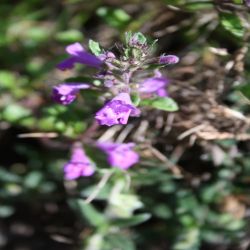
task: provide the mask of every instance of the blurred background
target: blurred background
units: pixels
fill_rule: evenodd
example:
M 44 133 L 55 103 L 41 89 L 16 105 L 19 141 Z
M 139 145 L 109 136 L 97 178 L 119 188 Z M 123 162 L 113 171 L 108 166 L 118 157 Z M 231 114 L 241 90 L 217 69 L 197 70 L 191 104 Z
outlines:
M 250 210 L 250 156 L 249 152 L 250 56 L 249 48 L 250 20 L 249 9 L 243 0 L 226 1 L 190 0 L 61 0 L 48 1 L 28 0 L 0 0 L 0 224 L 0 250 L 80 250 L 133 250 L 137 249 L 154 250 L 250 250 L 249 222 Z M 89 39 L 97 40 L 107 50 L 123 40 L 125 31 L 141 31 L 150 39 L 159 39 L 155 54 L 177 54 L 181 62 L 162 71 L 171 81 L 169 92 L 179 105 L 179 111 L 174 113 L 159 111 L 144 111 L 142 116 L 125 127 L 115 126 L 110 139 L 126 135 L 128 141 L 135 141 L 140 145 L 141 163 L 129 170 L 127 174 L 116 171 L 90 205 L 82 202 L 95 188 L 102 174 L 89 178 L 83 178 L 76 182 L 66 182 L 63 178 L 63 165 L 69 158 L 70 144 L 81 135 L 91 123 L 91 116 L 99 106 L 95 102 L 96 93 L 86 90 L 82 95 L 82 100 L 68 107 L 60 106 L 52 102 L 50 95 L 52 86 L 71 76 L 69 72 L 60 72 L 54 66 L 65 57 L 64 47 L 70 43 L 77 42 L 87 45 Z M 105 166 L 103 156 L 87 146 L 86 150 L 99 167 Z M 103 128 L 96 133 L 97 138 L 107 131 Z

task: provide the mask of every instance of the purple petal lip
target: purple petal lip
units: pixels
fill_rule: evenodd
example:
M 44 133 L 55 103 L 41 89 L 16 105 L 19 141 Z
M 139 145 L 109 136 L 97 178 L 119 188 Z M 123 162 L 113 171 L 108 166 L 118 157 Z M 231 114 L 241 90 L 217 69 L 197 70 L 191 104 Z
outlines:
M 160 55 L 159 62 L 161 64 L 175 64 L 179 62 L 179 58 L 177 56 L 173 55 L 162 55 L 161 57 Z
M 161 88 L 157 90 L 156 93 L 159 97 L 167 97 L 168 95 L 168 93 L 166 89 L 162 88 Z
M 154 77 L 145 79 L 142 83 L 139 84 L 139 88 L 138 89 L 140 93 L 147 94 L 154 93 L 161 97 L 163 97 L 168 96 L 167 92 L 165 88 L 168 85 L 169 81 L 169 80 L 164 77 L 162 77 L 160 72 L 156 72 L 156 76 Z
M 84 151 L 81 147 L 77 147 L 72 150 L 72 155 L 70 160 L 64 167 L 64 171 L 65 179 L 69 180 L 73 180 L 78 178 L 82 176 L 89 176 L 93 175 L 95 171 L 93 166 L 89 159 L 86 155 Z
M 69 55 L 73 56 L 77 56 L 80 54 L 78 53 L 85 52 L 85 50 L 81 44 L 77 42 L 72 44 L 71 44 L 66 47 L 66 51 Z
M 59 85 L 53 87 L 52 98 L 54 101 L 58 103 L 63 105 L 67 105 L 71 103 L 75 100 L 78 93 L 80 89 L 86 89 L 90 87 L 90 85 L 89 84 L 81 83 L 63 83 Z
M 117 167 L 124 170 L 128 169 L 128 168 L 137 163 L 138 163 L 139 159 L 139 155 L 134 151 L 131 149 L 136 145 L 133 143 L 113 143 L 108 142 L 104 143 L 99 143 L 96 145 L 108 155 L 108 160 L 109 164 L 113 167 Z
M 166 78 L 162 77 L 151 77 L 153 78 L 148 78 L 143 81 L 139 86 L 139 91 L 145 93 L 150 93 L 155 92 L 160 89 L 166 86 L 169 82 Z
M 72 69 L 75 65 L 77 63 L 83 64 L 88 66 L 98 68 L 101 66 L 102 62 L 99 58 L 85 51 L 85 50 L 80 43 L 75 43 L 66 47 L 66 51 L 70 56 L 70 57 L 64 60 L 56 66 L 61 70 L 63 70 Z
M 128 93 L 121 93 L 118 95 L 106 104 L 105 104 L 103 108 L 98 111 L 95 116 L 96 120 L 98 121 L 100 125 L 105 125 L 110 126 L 118 124 L 127 124 L 129 116 L 139 116 L 140 114 L 140 110 L 133 106 L 130 97 Z
M 64 167 L 64 169 L 65 179 L 69 180 L 73 180 L 78 178 L 82 176 L 89 176 L 93 175 L 95 171 L 94 170 L 89 163 L 85 162 L 68 162 Z
M 127 93 L 121 93 L 119 94 L 111 100 L 117 100 L 122 101 L 127 104 L 132 105 L 132 102 L 129 94 Z

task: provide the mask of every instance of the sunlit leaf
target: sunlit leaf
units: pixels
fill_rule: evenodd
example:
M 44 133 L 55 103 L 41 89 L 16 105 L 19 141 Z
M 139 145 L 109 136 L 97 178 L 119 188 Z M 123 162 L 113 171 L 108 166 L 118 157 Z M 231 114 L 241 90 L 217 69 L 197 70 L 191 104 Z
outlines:
M 166 111 L 173 112 L 178 110 L 178 106 L 176 102 L 171 98 L 167 97 L 155 97 L 157 98 L 150 99 L 146 99 L 141 102 L 141 104 L 145 106 L 149 106 L 157 109 Z
M 89 40 L 89 48 L 93 54 L 97 56 L 101 54 L 101 49 L 99 43 L 95 41 L 91 40 Z
M 243 37 L 245 31 L 240 18 L 235 14 L 228 13 L 224 13 L 220 15 L 220 18 L 222 26 L 228 31 L 230 32 L 237 37 Z

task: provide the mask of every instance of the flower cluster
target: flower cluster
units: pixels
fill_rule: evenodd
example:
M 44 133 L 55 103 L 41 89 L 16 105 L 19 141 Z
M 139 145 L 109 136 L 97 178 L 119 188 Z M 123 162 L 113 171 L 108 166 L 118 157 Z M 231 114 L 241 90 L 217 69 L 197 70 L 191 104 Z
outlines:
M 97 146 L 99 148 L 105 153 L 107 154 L 108 161 L 111 166 L 119 168 L 125 170 L 135 164 L 139 161 L 139 156 L 133 149 L 136 145 L 133 143 L 98 143 Z M 78 143 L 72 146 L 72 152 L 70 161 L 65 164 L 64 169 L 65 178 L 68 180 L 73 180 L 83 176 L 90 176 L 94 174 L 95 168 L 94 164 L 88 157 L 85 153 L 83 149 L 81 144 Z
M 126 35 L 126 41 L 124 46 L 120 48 L 119 55 L 115 55 L 113 52 L 103 50 L 97 42 L 90 41 L 89 48 L 92 53 L 88 52 L 80 43 L 75 43 L 65 47 L 68 57 L 56 66 L 60 70 L 66 70 L 73 69 L 78 64 L 84 65 L 92 68 L 96 71 L 92 77 L 92 82 L 85 83 L 65 82 L 53 87 L 52 99 L 56 102 L 63 105 L 68 105 L 75 101 L 79 92 L 85 89 L 93 89 L 102 91 L 102 97 L 108 97 L 104 105 L 95 115 L 95 119 L 99 125 L 111 126 L 120 124 L 124 125 L 128 123 L 129 117 L 138 117 L 141 113 L 140 106 L 147 103 L 154 107 L 169 111 L 175 111 L 177 106 L 172 99 L 168 97 L 167 88 L 169 81 L 166 77 L 161 74 L 160 69 L 167 65 L 175 64 L 179 62 L 179 58 L 174 55 L 162 55 L 156 58 L 151 56 L 151 53 L 154 43 L 148 44 L 144 35 L 140 33 L 133 34 L 129 31 Z M 96 146 L 102 150 L 107 155 L 107 159 L 110 165 L 125 170 L 135 164 L 139 161 L 139 155 L 133 150 L 135 143 L 121 143 L 106 142 L 104 143 L 97 143 Z M 71 160 L 64 166 L 65 178 L 69 180 L 75 179 L 82 176 L 89 176 L 93 174 L 95 169 L 93 164 L 86 155 L 81 146 L 73 146 Z M 98 80 L 98 85 L 92 84 Z
M 102 51 L 98 46 L 98 50 L 92 49 L 96 54 L 92 54 L 86 51 L 81 44 L 77 43 L 72 44 L 66 47 L 66 51 L 70 56 L 56 66 L 61 70 L 72 69 L 77 63 L 96 68 L 98 71 L 93 78 L 98 80 L 102 83 L 101 90 L 105 87 L 107 91 L 113 98 L 110 100 L 96 113 L 95 118 L 100 125 L 110 126 L 120 124 L 127 124 L 129 116 L 133 117 L 139 116 L 141 112 L 135 106 L 131 100 L 131 96 L 136 95 L 141 99 L 150 98 L 156 96 L 163 97 L 167 96 L 166 87 L 170 81 L 160 73 L 159 68 L 168 65 L 178 63 L 179 59 L 176 55 L 162 55 L 158 58 L 150 58 L 151 46 L 147 44 L 146 39 L 140 32 L 135 34 L 127 33 L 126 38 L 126 45 L 122 50 L 119 59 L 112 51 Z M 91 88 L 92 83 L 70 83 L 66 82 L 54 87 L 53 92 L 53 99 L 57 102 L 63 105 L 67 105 L 71 103 L 76 99 L 78 92 L 82 89 Z M 154 66 L 155 70 L 149 70 Z

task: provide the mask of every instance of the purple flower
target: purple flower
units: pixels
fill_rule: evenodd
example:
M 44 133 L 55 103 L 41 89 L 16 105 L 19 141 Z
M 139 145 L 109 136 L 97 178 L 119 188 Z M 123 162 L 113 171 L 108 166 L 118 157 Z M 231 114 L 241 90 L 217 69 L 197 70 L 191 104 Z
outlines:
M 129 116 L 139 116 L 140 114 L 140 110 L 135 107 L 132 103 L 130 97 L 128 93 L 120 93 L 114 98 L 106 104 L 105 105 L 102 109 L 97 112 L 95 116 L 96 120 L 98 121 L 100 125 L 105 125 L 110 126 L 118 124 L 127 124 Z
M 114 53 L 113 53 L 109 51 L 108 51 L 104 53 L 99 55 L 98 58 L 102 61 L 112 61 L 116 58 Z
M 142 93 L 155 93 L 160 96 L 166 96 L 167 94 L 165 87 L 169 82 L 165 77 L 160 76 L 158 77 L 154 77 L 145 79 L 142 83 L 140 83 L 139 87 L 139 91 Z
M 159 62 L 161 64 L 175 64 L 179 62 L 179 58 L 177 56 L 173 55 L 162 55 L 161 57 L 160 55 Z
M 116 81 L 114 76 L 112 72 L 108 70 L 105 70 L 100 72 L 96 75 L 96 78 L 104 80 L 103 83 L 104 86 L 108 88 L 114 87 L 113 86 Z
M 139 161 L 139 155 L 134 151 L 131 149 L 136 145 L 133 143 L 111 143 L 108 142 L 104 143 L 98 143 L 98 147 L 105 152 L 108 156 L 108 161 L 111 166 L 120 168 L 121 169 L 125 170 L 135 164 Z
M 56 102 L 63 105 L 67 105 L 73 102 L 76 98 L 76 96 L 80 89 L 86 89 L 90 87 L 88 84 L 81 83 L 83 84 L 77 83 L 63 83 L 59 85 L 53 87 L 52 98 L 52 99 Z
M 71 56 L 67 59 L 66 59 L 57 65 L 57 69 L 58 68 L 61 70 L 72 69 L 76 63 L 84 64 L 93 67 L 98 68 L 101 66 L 102 62 L 99 58 L 85 51 L 85 50 L 80 43 L 75 43 L 66 47 L 66 52 Z
M 70 161 L 64 166 L 64 171 L 65 179 L 69 180 L 73 180 L 78 178 L 82 176 L 89 176 L 93 175 L 95 170 L 94 169 L 93 165 L 89 159 L 86 155 L 84 151 L 81 146 L 76 146 L 72 148 L 72 153 Z

